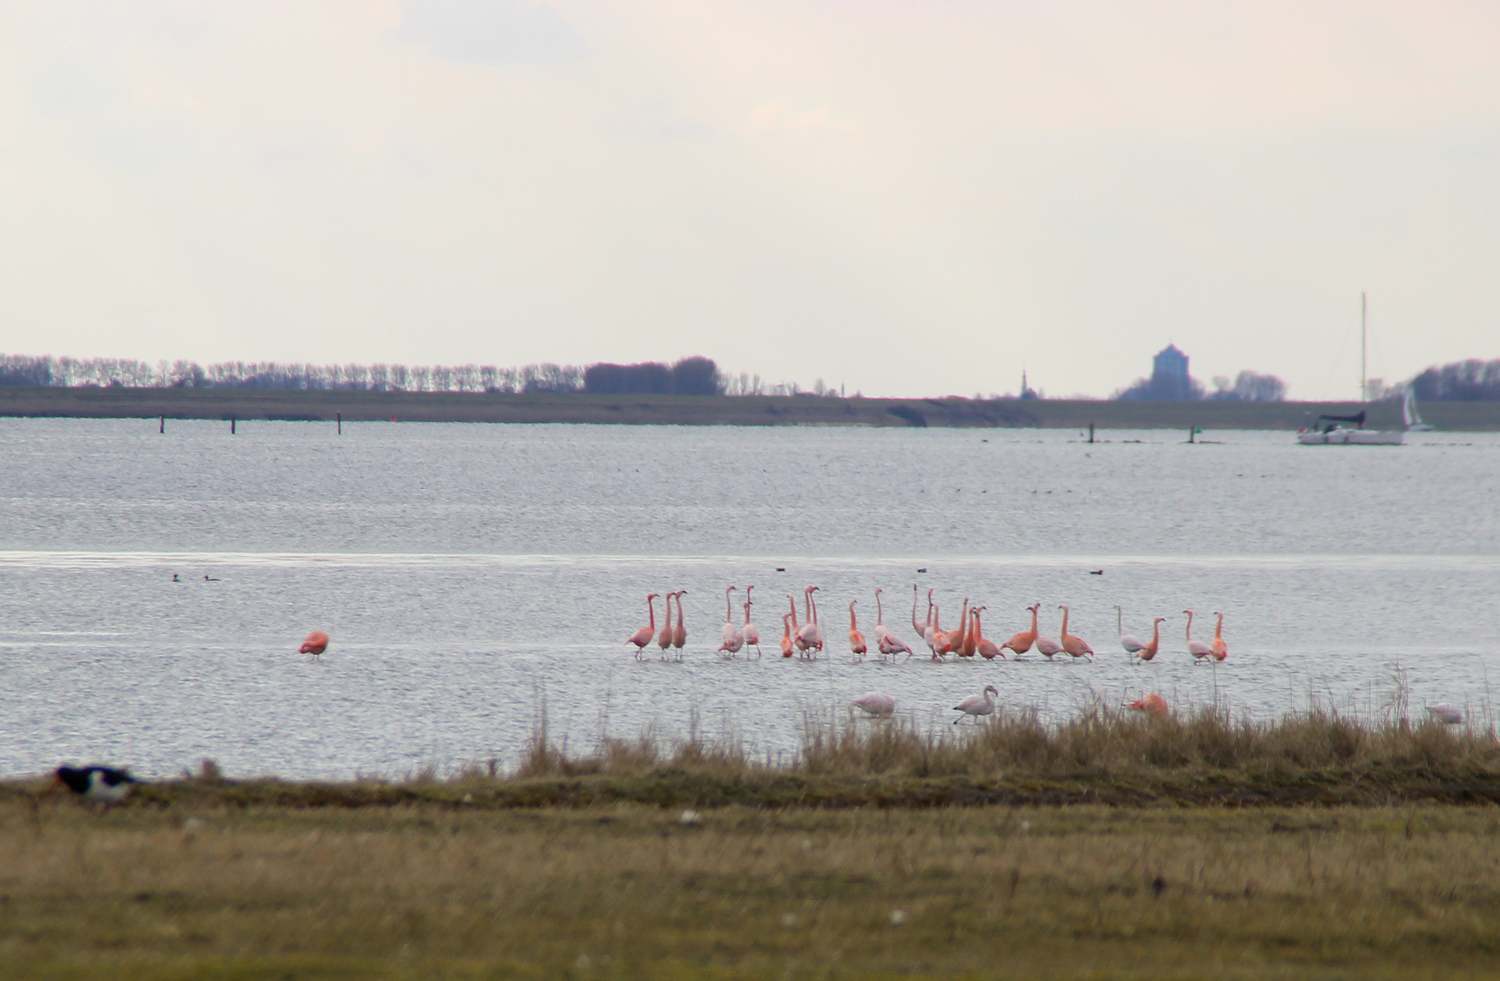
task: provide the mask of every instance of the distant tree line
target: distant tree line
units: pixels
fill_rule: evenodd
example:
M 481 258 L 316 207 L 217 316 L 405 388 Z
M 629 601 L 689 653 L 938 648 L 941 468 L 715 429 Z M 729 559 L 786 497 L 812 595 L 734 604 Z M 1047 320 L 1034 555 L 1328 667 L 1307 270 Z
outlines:
M 1471 359 L 1429 368 L 1415 376 L 1408 384 L 1420 401 L 1465 401 L 1500 400 L 1500 359 L 1489 360 Z
M 722 395 L 726 393 L 726 383 L 713 360 L 699 355 L 681 359 L 671 366 L 657 362 L 630 364 L 596 363 L 588 366 L 583 375 L 583 390 L 591 394 L 657 394 Z
M 1181 378 L 1160 375 L 1139 379 L 1127 388 L 1117 391 L 1112 398 L 1119 400 L 1191 401 L 1198 400 L 1214 400 L 1272 402 L 1284 401 L 1286 394 L 1286 384 L 1277 376 L 1245 370 L 1240 372 L 1232 382 L 1224 375 L 1213 378 L 1215 390 L 1210 394 L 1196 378 L 1187 377 L 1185 386 Z

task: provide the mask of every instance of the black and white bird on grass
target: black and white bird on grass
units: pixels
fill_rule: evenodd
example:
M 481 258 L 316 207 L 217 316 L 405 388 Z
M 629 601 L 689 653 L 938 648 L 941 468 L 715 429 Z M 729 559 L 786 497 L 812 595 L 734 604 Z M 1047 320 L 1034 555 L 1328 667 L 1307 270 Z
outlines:
M 130 793 L 134 784 L 142 783 L 124 770 L 104 766 L 93 765 L 82 767 L 60 766 L 54 773 L 55 784 L 66 788 L 87 802 L 111 805 L 123 801 Z

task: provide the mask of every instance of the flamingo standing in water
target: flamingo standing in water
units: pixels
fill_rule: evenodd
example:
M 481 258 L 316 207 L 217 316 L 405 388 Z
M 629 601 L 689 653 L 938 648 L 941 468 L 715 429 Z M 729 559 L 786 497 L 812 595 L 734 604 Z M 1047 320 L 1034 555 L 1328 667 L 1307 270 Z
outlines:
M 934 589 L 928 589 L 928 607 L 925 625 L 921 635 L 931 650 L 933 661 L 941 661 L 941 656 L 938 649 L 942 636 L 937 619 L 937 607 L 933 600 Z
M 758 659 L 761 655 L 759 631 L 751 622 L 750 614 L 752 603 L 751 593 L 754 585 L 746 585 L 746 600 L 743 606 L 745 618 L 742 633 L 744 644 L 747 649 L 753 645 L 756 649 Z
M 1194 664 L 1201 663 L 1213 657 L 1213 651 L 1209 645 L 1193 640 L 1192 635 L 1192 625 L 1195 612 L 1189 609 L 1182 612 L 1187 616 L 1185 635 L 1188 651 L 1194 658 Z
M 784 628 L 784 632 L 780 642 L 780 648 L 783 658 L 790 658 L 793 652 L 792 633 L 789 615 L 783 615 L 782 617 Z
M 849 604 L 850 623 L 849 640 L 852 654 L 861 659 L 867 654 L 868 648 L 863 634 L 858 630 L 855 610 L 856 600 L 851 600 Z
M 1211 643 L 1211 651 L 1216 662 L 1223 662 L 1229 654 L 1227 643 L 1222 639 L 1222 629 L 1224 616 L 1223 612 L 1215 611 L 1217 622 L 1214 637 Z
M 737 590 L 736 586 L 727 586 L 725 591 L 726 603 L 726 610 L 724 624 L 722 630 L 722 640 L 721 647 L 717 650 L 721 653 L 727 653 L 730 657 L 734 657 L 743 645 L 743 636 L 740 630 L 733 622 L 730 594 Z
M 974 718 L 977 724 L 979 716 L 993 715 L 995 705 L 994 696 L 998 696 L 998 690 L 992 685 L 986 685 L 981 695 L 969 696 L 953 708 L 962 713 L 959 717 L 954 720 L 955 726 L 966 716 Z
M 787 594 L 790 608 L 789 617 L 793 641 L 800 656 L 805 658 L 810 647 L 809 642 L 804 638 L 802 629 L 798 624 L 795 600 L 792 594 Z
M 1122 609 L 1118 604 L 1115 608 L 1117 612 L 1117 631 L 1122 648 L 1130 655 L 1136 655 L 1146 646 L 1133 635 L 1123 632 Z
M 1065 605 L 1058 606 L 1063 612 L 1063 618 L 1060 632 L 1063 650 L 1075 658 L 1086 657 L 1092 659 L 1094 654 L 1090 645 L 1080 637 L 1068 633 L 1069 606 Z
M 893 715 L 895 707 L 895 698 L 887 693 L 875 692 L 869 692 L 853 700 L 851 705 L 862 710 L 868 714 L 877 718 L 888 718 Z
M 1150 642 L 1142 646 L 1137 655 L 1140 661 L 1150 661 L 1157 653 L 1159 646 L 1159 634 L 1160 624 L 1166 621 L 1166 617 L 1154 617 L 1153 622 L 1153 634 Z
M 322 630 L 312 630 L 304 639 L 299 648 L 299 653 L 317 655 L 321 655 L 326 649 L 329 643 L 329 636 Z
M 809 585 L 804 590 L 804 597 L 806 609 L 806 619 L 799 632 L 799 639 L 805 642 L 806 648 L 818 652 L 822 651 L 824 644 L 821 628 L 818 622 L 815 601 L 812 595 L 819 587 Z
M 661 657 L 665 657 L 671 647 L 674 637 L 674 630 L 672 620 L 672 603 L 677 594 L 676 592 L 665 593 L 665 623 L 661 629 L 657 640 L 661 653 Z
M 972 609 L 965 615 L 964 624 L 965 630 L 956 652 L 962 657 L 973 658 L 977 652 L 977 636 L 974 626 L 972 615 Z M 965 601 L 967 607 L 967 597 Z
M 639 628 L 626 642 L 635 645 L 637 649 L 635 653 L 635 658 L 640 659 L 641 653 L 645 646 L 650 643 L 656 633 L 654 615 L 654 600 L 659 595 L 652 593 L 646 596 L 650 621 L 649 625 Z
M 919 623 L 916 618 L 917 605 L 918 601 L 918 587 L 914 582 L 913 587 L 913 604 L 911 616 L 911 624 L 916 635 L 920 638 L 926 638 L 927 623 Z M 931 600 L 932 591 L 929 589 L 929 601 L 928 622 L 930 622 Z
M 685 615 L 683 609 L 681 597 L 687 594 L 687 590 L 680 590 L 676 592 L 677 602 L 678 620 L 674 630 L 672 643 L 678 659 L 680 660 L 687 636 L 685 625 Z
M 974 643 L 976 652 L 987 660 L 993 660 L 997 655 L 1004 660 L 1004 655 L 996 645 L 982 634 L 981 611 L 987 610 L 987 606 L 980 606 L 971 611 L 974 628 Z
M 1036 603 L 1026 608 L 1031 614 L 1031 624 L 1029 628 L 1015 634 L 1000 647 L 1003 649 L 1009 649 L 1019 656 L 1027 652 L 1038 639 L 1038 613 L 1041 603 Z
M 893 659 L 896 654 L 904 651 L 910 659 L 913 653 L 912 649 L 887 629 L 883 624 L 883 612 L 881 600 L 882 589 L 877 587 L 875 591 L 875 597 L 877 605 L 877 620 L 875 628 L 878 648 L 883 656 L 887 656 Z

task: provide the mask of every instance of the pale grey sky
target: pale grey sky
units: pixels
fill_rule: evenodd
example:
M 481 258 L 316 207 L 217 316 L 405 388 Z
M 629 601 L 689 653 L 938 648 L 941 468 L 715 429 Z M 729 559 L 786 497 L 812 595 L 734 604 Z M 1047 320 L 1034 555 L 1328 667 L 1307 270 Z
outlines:
M 1360 289 L 1370 291 L 1371 375 L 1400 380 L 1435 362 L 1500 355 L 1492 282 L 1500 261 L 1500 7 L 1492 2 L 891 2 L 722 2 L 462 0 L 423 2 L 92 3 L 14 0 L 0 5 L 0 351 L 156 358 L 509 364 L 713 356 L 724 369 L 893 396 L 1014 392 L 1022 366 L 1048 395 L 1106 394 L 1140 376 L 1168 340 L 1185 349 L 1202 381 L 1248 368 L 1280 374 L 1298 399 L 1356 395 Z

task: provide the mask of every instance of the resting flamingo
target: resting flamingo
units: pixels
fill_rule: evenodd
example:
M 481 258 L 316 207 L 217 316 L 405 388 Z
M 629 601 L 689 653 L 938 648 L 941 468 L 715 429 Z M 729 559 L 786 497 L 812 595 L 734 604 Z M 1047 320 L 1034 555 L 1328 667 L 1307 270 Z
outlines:
M 1464 710 L 1459 706 L 1449 703 L 1437 703 L 1425 706 L 1425 710 L 1432 719 L 1441 723 L 1449 725 L 1455 725 L 1462 724 L 1464 720 Z
M 1169 708 L 1165 699 L 1159 693 L 1151 692 L 1129 703 L 1128 708 L 1158 717 L 1166 717 L 1169 713 Z
M 672 620 L 672 603 L 677 594 L 676 592 L 670 592 L 665 595 L 665 622 L 660 631 L 657 642 L 661 652 L 661 656 L 665 657 L 671 646 L 675 635 Z
M 746 585 L 746 599 L 743 605 L 745 618 L 742 633 L 745 648 L 755 646 L 758 659 L 761 655 L 760 640 L 758 629 L 751 622 L 750 614 L 752 603 L 751 593 L 754 585 Z
M 1002 645 L 1002 649 L 1009 649 L 1019 656 L 1029 651 L 1038 638 L 1038 613 L 1041 603 L 1036 603 L 1026 608 L 1031 614 L 1031 624 L 1029 629 L 1016 633 Z
M 910 659 L 913 653 L 912 649 L 887 629 L 883 624 L 883 612 L 881 600 L 882 589 L 877 587 L 875 591 L 875 597 L 877 605 L 877 620 L 875 628 L 878 648 L 883 656 L 887 656 L 893 659 L 896 654 L 904 651 Z
M 893 715 L 895 707 L 895 698 L 887 693 L 877 692 L 868 692 L 851 701 L 851 705 L 862 710 L 868 714 L 877 718 L 888 718 Z
M 1188 652 L 1194 657 L 1194 664 L 1201 663 L 1213 657 L 1213 651 L 1209 645 L 1193 640 L 1192 635 L 1192 625 L 1195 612 L 1189 609 L 1182 612 L 1187 616 L 1185 633 Z
M 628 639 L 626 643 L 635 645 L 637 649 L 635 653 L 636 658 L 640 659 L 641 652 L 646 645 L 650 643 L 656 633 L 654 615 L 654 600 L 659 594 L 650 593 L 645 597 L 648 604 L 648 615 L 650 619 L 649 625 L 641 627 Z
M 1229 654 L 1227 643 L 1222 639 L 1222 631 L 1224 616 L 1223 612 L 1215 611 L 1217 622 L 1214 637 L 1211 643 L 1211 651 L 1216 662 L 1223 662 Z
M 792 633 L 790 619 L 790 615 L 783 615 L 782 617 L 784 628 L 784 632 L 780 642 L 780 648 L 783 658 L 791 658 L 793 653 Z
M 682 596 L 686 595 L 687 589 L 676 591 L 678 618 L 673 637 L 673 647 L 679 660 L 681 659 L 682 650 L 685 645 L 687 634 L 685 626 L 685 616 L 682 603 Z
M 976 652 L 987 660 L 993 660 L 997 655 L 1004 660 L 1004 655 L 996 645 L 982 634 L 981 612 L 987 610 L 987 606 L 980 606 L 971 611 L 974 625 L 974 640 Z
M 1153 634 L 1150 642 L 1143 645 L 1137 655 L 1140 661 L 1150 661 L 1157 653 L 1159 646 L 1159 634 L 1160 624 L 1166 621 L 1166 617 L 1154 617 L 1153 622 Z
M 312 630 L 304 639 L 299 648 L 299 653 L 317 655 L 321 655 L 326 649 L 330 641 L 328 634 L 320 630 Z
M 851 600 L 849 604 L 850 623 L 849 636 L 851 651 L 857 658 L 863 658 L 867 653 L 868 648 L 863 634 L 858 630 L 855 610 L 856 600 Z
M 965 699 L 953 708 L 963 714 L 954 720 L 955 726 L 966 716 L 973 717 L 977 724 L 979 716 L 987 716 L 993 714 L 995 706 L 994 696 L 998 696 L 998 690 L 992 685 L 986 685 L 981 695 L 971 696 Z
M 1075 658 L 1086 657 L 1093 659 L 1094 652 L 1088 643 L 1079 636 L 1068 633 L 1069 608 L 1066 604 L 1058 606 L 1063 612 L 1063 618 L 1060 632 L 1063 650 Z
M 1115 608 L 1117 612 L 1117 631 L 1120 643 L 1127 654 L 1136 655 L 1146 646 L 1133 635 L 1124 633 L 1123 628 L 1122 609 L 1118 604 Z

